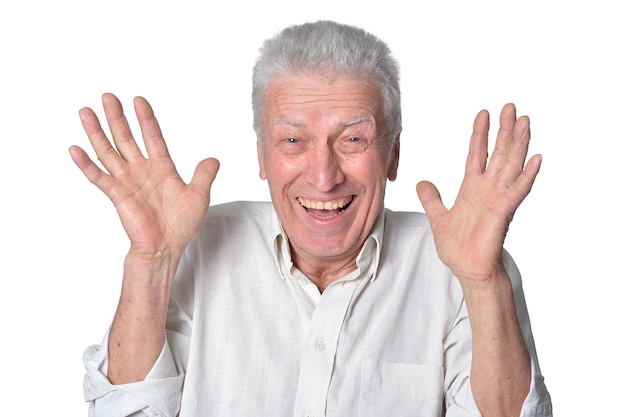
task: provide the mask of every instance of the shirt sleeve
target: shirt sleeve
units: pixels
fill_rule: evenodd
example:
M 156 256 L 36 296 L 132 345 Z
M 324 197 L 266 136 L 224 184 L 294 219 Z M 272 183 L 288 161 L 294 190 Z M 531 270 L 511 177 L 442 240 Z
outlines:
M 159 357 L 146 378 L 142 381 L 133 383 L 116 385 L 112 384 L 106 376 L 108 368 L 108 331 L 101 344 L 89 347 L 84 353 L 83 360 L 86 371 L 83 384 L 85 401 L 89 402 L 89 417 L 143 417 L 148 416 L 175 417 L 179 409 L 184 376 L 178 372 L 167 338 Z
M 517 314 L 521 329 L 530 355 L 531 365 L 531 383 L 529 392 L 523 404 L 520 417 L 552 417 L 552 403 L 541 373 L 538 360 L 528 312 L 523 291 L 520 273 L 511 256 L 505 251 L 504 256 L 505 266 L 512 282 Z M 447 395 L 446 412 L 446 417 L 480 417 L 481 415 L 473 397 L 471 389 L 471 382 L 469 376 L 469 365 L 465 370 L 460 370 L 465 363 L 471 362 L 471 335 L 467 339 L 463 334 L 468 332 L 469 322 L 464 304 L 454 330 L 451 332 L 450 351 L 455 353 L 450 355 L 448 371 L 457 367 L 455 381 L 451 386 L 456 386 L 453 395 Z
M 190 308 L 186 303 L 193 295 L 189 277 L 193 277 L 193 265 L 185 254 L 179 266 L 176 279 L 172 287 L 167 315 L 165 342 L 157 360 L 144 380 L 134 383 L 115 385 L 110 382 L 107 377 L 109 363 L 108 358 L 108 343 L 110 328 L 106 333 L 100 345 L 94 345 L 86 349 L 83 355 L 83 361 L 86 371 L 83 383 L 84 398 L 89 404 L 89 417 L 143 417 L 148 416 L 175 417 L 180 409 L 191 331 L 191 318 L 189 314 Z M 183 284 L 179 282 L 181 275 L 187 279 Z
M 543 381 L 543 378 L 537 369 L 536 362 L 531 360 L 531 373 L 532 377 L 530 390 L 523 405 L 520 417 L 552 417 L 552 406 L 550 396 Z M 480 417 L 481 415 L 472 395 L 471 389 L 471 385 L 467 383 L 447 405 L 446 417 Z

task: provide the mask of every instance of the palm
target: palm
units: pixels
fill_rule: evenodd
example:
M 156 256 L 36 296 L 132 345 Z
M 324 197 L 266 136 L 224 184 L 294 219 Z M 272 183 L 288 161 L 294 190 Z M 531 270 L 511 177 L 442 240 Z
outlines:
M 517 208 L 529 192 L 538 172 L 541 158 L 537 155 L 525 163 L 530 135 L 528 118 L 524 117 L 517 119 L 514 106 L 510 104 L 503 108 L 500 118 L 500 128 L 492 157 L 487 164 L 487 135 L 489 128 L 489 121 L 487 112 L 480 112 L 475 120 L 465 174 L 458 196 L 452 208 L 448 210 L 443 205 L 437 189 L 431 183 L 425 182 L 418 184 L 417 191 L 430 221 L 438 253 L 443 262 L 459 277 L 477 280 L 485 278 L 502 267 L 502 253 L 504 241 L 509 224 Z
M 156 120 L 148 102 L 140 98 L 135 100 L 135 108 L 148 154 L 148 158 L 144 157 L 133 138 L 119 102 L 112 94 L 103 95 L 105 111 L 115 144 L 115 149 L 104 133 L 96 116 L 90 109 L 80 110 L 82 123 L 100 160 L 108 172 L 104 172 L 93 163 L 82 149 L 73 146 L 70 151 L 74 161 L 89 179 L 105 193 L 114 204 L 131 242 L 131 248 L 137 252 L 153 255 L 166 250 L 182 250 L 196 234 L 209 204 L 209 190 L 218 168 L 218 162 L 213 159 L 204 160 L 199 165 L 190 184 L 185 184 L 179 176 L 169 155 Z

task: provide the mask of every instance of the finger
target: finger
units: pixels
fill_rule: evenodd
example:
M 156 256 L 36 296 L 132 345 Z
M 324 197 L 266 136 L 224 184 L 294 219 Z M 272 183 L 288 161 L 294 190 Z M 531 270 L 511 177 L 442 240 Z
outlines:
M 189 185 L 191 187 L 208 203 L 210 199 L 210 190 L 218 172 L 220 165 L 218 160 L 214 158 L 207 158 L 199 163 L 195 170 L 193 177 Z
M 112 145 L 104 132 L 98 119 L 92 109 L 88 108 L 83 108 L 79 111 L 79 115 L 83 127 L 95 152 L 99 160 L 109 173 L 113 174 L 122 170 L 124 162 L 120 155 Z
M 514 125 L 512 139 L 508 151 L 505 163 L 500 169 L 499 177 L 507 184 L 511 184 L 515 182 L 524 168 L 528 151 L 530 138 L 530 121 L 528 117 L 524 116 L 518 119 Z
M 138 119 L 142 134 L 143 140 L 150 158 L 168 158 L 170 157 L 168 149 L 159 125 L 152 108 L 148 101 L 142 97 L 136 97 L 134 100 L 135 111 Z
M 467 157 L 465 174 L 468 175 L 477 174 L 481 174 L 485 171 L 488 153 L 488 133 L 490 124 L 489 123 L 489 113 L 485 110 L 483 110 L 477 114 L 473 126 L 473 131 L 470 140 L 469 152 Z
M 440 217 L 448 211 L 442 203 L 441 196 L 435 185 L 427 181 L 420 181 L 416 187 L 416 191 L 431 225 L 435 225 Z
M 109 127 L 117 150 L 124 160 L 131 161 L 141 158 L 143 160 L 143 156 L 132 134 L 128 121 L 123 112 L 123 108 L 118 98 L 114 95 L 110 93 L 105 93 L 102 97 L 103 106 Z
M 499 175 L 500 171 L 507 163 L 509 156 L 508 154 L 513 140 L 513 133 L 516 120 L 516 109 L 513 103 L 507 103 L 502 109 L 500 115 L 500 125 L 492 154 L 487 166 L 487 171 L 488 171 L 495 175 Z
M 108 186 L 112 180 L 112 178 L 104 172 L 92 161 L 84 150 L 77 146 L 71 146 L 68 150 L 73 161 L 88 179 L 92 183 L 96 185 L 100 189 L 104 191 Z
M 516 180 L 507 192 L 510 193 L 509 199 L 513 201 L 518 207 L 530 192 L 541 167 L 542 159 L 542 155 L 538 154 L 530 158 L 523 170 Z

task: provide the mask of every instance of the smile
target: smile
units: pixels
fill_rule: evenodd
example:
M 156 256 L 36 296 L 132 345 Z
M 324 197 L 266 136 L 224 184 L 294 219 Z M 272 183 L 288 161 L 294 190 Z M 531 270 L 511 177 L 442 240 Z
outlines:
M 334 217 L 338 215 L 346 209 L 347 209 L 352 201 L 354 196 L 349 196 L 341 199 L 323 202 L 310 200 L 299 197 L 297 198 L 302 207 L 306 209 L 308 213 L 315 217 L 322 219 L 326 219 Z

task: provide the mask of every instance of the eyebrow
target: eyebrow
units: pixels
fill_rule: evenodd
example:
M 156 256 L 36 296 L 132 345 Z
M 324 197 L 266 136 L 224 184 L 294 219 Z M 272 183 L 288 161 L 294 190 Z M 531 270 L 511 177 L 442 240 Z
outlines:
M 340 121 L 339 126 L 349 126 L 365 122 L 371 123 L 374 127 L 376 124 L 372 118 L 368 116 L 359 116 L 359 117 L 341 122 Z
M 276 122 L 289 125 L 290 126 L 306 126 L 306 124 L 304 121 L 296 120 L 292 120 L 284 118 L 278 118 L 277 117 Z
M 370 123 L 374 126 L 377 126 L 370 116 L 360 116 L 353 119 L 346 120 L 339 123 L 338 122 L 338 126 L 349 126 L 358 124 L 364 122 Z M 277 118 L 276 122 L 286 124 L 290 126 L 306 126 L 306 122 L 301 120 L 293 120 L 285 118 Z

